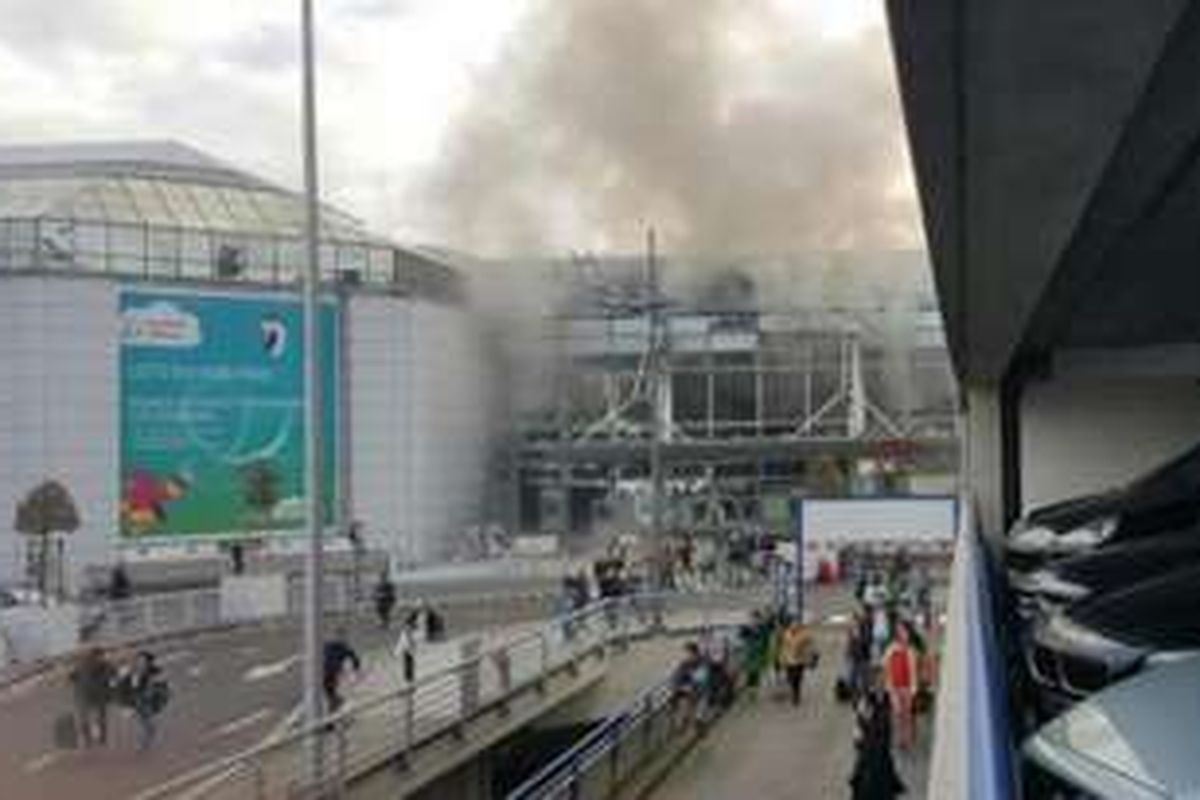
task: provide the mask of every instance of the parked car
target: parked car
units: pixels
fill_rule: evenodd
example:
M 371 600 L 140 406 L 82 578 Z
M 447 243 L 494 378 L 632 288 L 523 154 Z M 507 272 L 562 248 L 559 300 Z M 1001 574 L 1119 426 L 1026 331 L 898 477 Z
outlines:
M 1037 508 L 1028 513 L 1013 526 L 1006 543 L 1006 563 L 1010 585 L 1015 591 L 1028 593 L 1031 589 L 1028 582 L 1036 571 L 1054 560 L 1083 553 L 1097 548 L 1191 526 L 1200 521 L 1200 445 L 1196 445 L 1157 468 L 1121 487 Z
M 1106 800 L 1161 800 L 1165 798 L 1195 797 L 1200 786 L 1200 760 L 1196 740 L 1197 710 L 1200 706 L 1200 658 L 1193 658 L 1162 666 L 1100 692 L 1045 725 L 1025 742 L 1022 750 L 1033 763 L 1054 778 L 1054 788 L 1033 796 L 1102 798 Z
M 1043 615 L 1048 615 L 1088 596 L 1101 594 L 1149 579 L 1192 564 L 1200 564 L 1200 525 L 1130 541 L 1118 541 L 1082 554 L 1057 560 L 1034 572 L 1024 581 L 1022 589 L 1029 597 L 1028 601 Z
M 1148 666 L 1169 662 L 1200 653 L 1200 566 L 1194 564 L 1101 594 L 1088 597 L 1041 621 L 1035 628 L 1027 652 L 1029 671 L 1039 687 L 1039 702 L 1043 713 L 1053 713 Z

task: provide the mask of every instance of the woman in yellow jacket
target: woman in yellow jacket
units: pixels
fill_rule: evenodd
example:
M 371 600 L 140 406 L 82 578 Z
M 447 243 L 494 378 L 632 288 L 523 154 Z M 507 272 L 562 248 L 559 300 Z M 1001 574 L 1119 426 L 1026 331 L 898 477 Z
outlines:
M 789 623 L 780 636 L 778 654 L 779 663 L 783 668 L 790 691 L 793 705 L 800 705 L 804 675 L 807 668 L 813 664 L 815 648 L 811 631 L 800 620 L 794 620 Z

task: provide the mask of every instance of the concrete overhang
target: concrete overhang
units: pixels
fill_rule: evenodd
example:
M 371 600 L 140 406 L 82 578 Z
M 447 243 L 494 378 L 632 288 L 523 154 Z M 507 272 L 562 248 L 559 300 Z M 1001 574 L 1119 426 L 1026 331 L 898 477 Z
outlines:
M 1020 364 L 1038 361 L 1064 349 L 1155 347 L 1200 341 L 1200 11 L 1200 6 L 1179 0 L 1005 0 L 888 0 L 889 18 L 914 167 L 950 347 L 959 377 L 966 384 L 996 384 Z

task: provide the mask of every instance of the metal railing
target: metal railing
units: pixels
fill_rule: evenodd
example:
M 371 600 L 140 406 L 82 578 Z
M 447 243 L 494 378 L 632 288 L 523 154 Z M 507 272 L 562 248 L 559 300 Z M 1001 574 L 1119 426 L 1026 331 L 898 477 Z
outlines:
M 508 794 L 506 800 L 534 800 L 606 798 L 622 785 L 654 754 L 660 751 L 667 741 L 689 728 L 677 719 L 672 703 L 673 689 L 672 681 L 668 679 L 648 688 L 629 706 L 606 720 L 573 746 Z
M 81 618 L 82 638 L 88 644 L 117 645 L 236 624 L 249 624 L 302 617 L 305 588 L 302 576 L 290 576 L 286 584 L 284 610 L 262 608 L 248 615 L 244 606 L 231 616 L 223 608 L 220 588 L 208 588 L 140 595 L 117 601 L 105 601 L 85 608 Z M 548 613 L 561 594 L 561 587 L 552 579 L 562 575 L 565 570 L 563 562 L 525 564 L 507 576 L 533 582 L 532 587 L 484 591 L 460 591 L 441 587 L 436 581 L 397 585 L 398 601 L 397 612 L 420 601 L 428 601 L 444 612 L 464 611 L 473 608 L 511 610 L 513 606 L 532 604 Z M 349 573 L 325 580 L 324 607 L 329 614 L 371 614 L 373 585 L 356 580 Z M 751 574 L 694 586 L 688 590 L 708 594 L 714 589 L 740 588 L 755 581 Z
M 139 795 L 136 800 L 175 798 L 226 800 L 343 797 L 351 780 L 393 761 L 416 775 L 423 753 L 461 732 L 474 719 L 527 695 L 543 698 L 547 681 L 559 676 L 578 679 L 588 659 L 606 660 L 609 647 L 662 631 L 697 631 L 730 625 L 743 618 L 746 610 L 766 598 L 761 590 L 708 596 L 693 594 L 641 595 L 602 601 L 574 614 L 563 616 L 488 649 L 464 649 L 461 660 L 437 672 L 353 704 L 317 723 L 190 773 Z
M 141 641 L 161 636 L 204 630 L 230 624 L 248 624 L 301 617 L 304 592 L 302 581 L 292 580 L 287 584 L 285 607 L 282 611 L 271 609 L 248 615 L 243 607 L 236 616 L 229 616 L 223 609 L 220 589 L 210 588 L 142 595 L 118 601 L 107 601 L 85 608 L 81 621 L 82 637 L 87 643 L 111 645 Z M 444 612 L 469 608 L 530 603 L 549 606 L 560 591 L 548 585 L 540 589 L 506 590 L 483 592 L 450 592 L 432 587 L 400 592 L 398 611 L 420 599 L 431 602 Z M 330 614 L 369 613 L 371 609 L 370 587 L 357 592 L 349 580 L 330 580 L 325 583 L 325 610 Z
M 223 623 L 220 592 L 216 589 L 199 589 L 139 596 L 117 601 L 108 601 L 86 610 L 83 622 L 83 639 L 89 643 L 108 644 L 146 640 L 157 636 L 215 627 Z
M 549 763 L 508 794 L 506 800 L 588 800 L 613 797 L 651 760 L 663 752 L 667 745 L 697 735 L 719 709 L 709 705 L 709 700 L 684 699 L 677 693 L 673 675 L 647 688 L 630 704 L 608 718 L 574 745 Z M 738 646 L 726 639 L 724 651 L 725 664 L 737 663 Z M 731 670 L 730 679 L 736 681 L 736 670 Z

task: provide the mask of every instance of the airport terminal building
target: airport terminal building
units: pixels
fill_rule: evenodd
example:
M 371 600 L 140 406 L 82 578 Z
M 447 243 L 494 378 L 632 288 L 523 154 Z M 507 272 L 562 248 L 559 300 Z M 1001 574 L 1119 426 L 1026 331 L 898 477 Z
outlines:
M 51 481 L 66 489 L 77 511 L 78 528 L 54 538 L 49 556 L 71 586 L 88 566 L 160 554 L 213 554 L 220 542 L 240 538 L 280 552 L 298 545 L 302 528 L 303 446 L 301 318 L 298 289 L 303 262 L 303 197 L 177 143 L 0 148 L 0 517 L 0 583 L 23 581 L 42 552 L 17 511 Z M 326 509 L 331 531 L 344 532 L 356 520 L 368 545 L 404 563 L 439 556 L 450 533 L 481 521 L 488 452 L 488 370 L 483 337 L 465 308 L 463 278 L 437 254 L 405 248 L 372 234 L 346 213 L 325 206 L 321 221 L 321 267 L 326 284 L 321 319 L 322 384 L 326 397 Z

